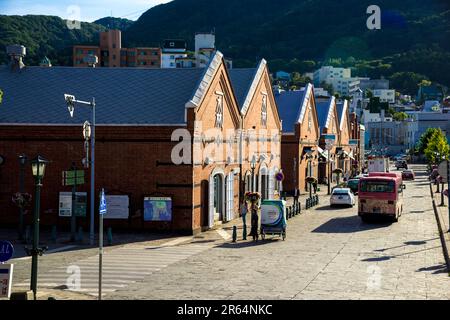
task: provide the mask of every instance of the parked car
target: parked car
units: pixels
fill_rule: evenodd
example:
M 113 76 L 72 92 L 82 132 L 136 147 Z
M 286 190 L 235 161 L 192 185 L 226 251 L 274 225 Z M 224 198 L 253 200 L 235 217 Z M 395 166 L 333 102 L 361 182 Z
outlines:
M 355 205 L 355 198 L 350 188 L 334 188 L 332 192 L 330 200 L 330 206 L 343 205 L 351 206 L 351 207 Z
M 402 179 L 405 180 L 414 180 L 415 178 L 415 174 L 413 170 L 411 169 L 407 170 L 402 171 Z
M 350 189 L 355 195 L 356 193 L 357 195 L 358 191 L 359 178 L 353 178 L 349 180 L 348 180 L 346 184 L 346 187 Z
M 408 168 L 406 160 L 398 160 L 395 162 L 395 166 L 397 169 L 398 171 L 401 168 L 405 169 L 409 169 Z

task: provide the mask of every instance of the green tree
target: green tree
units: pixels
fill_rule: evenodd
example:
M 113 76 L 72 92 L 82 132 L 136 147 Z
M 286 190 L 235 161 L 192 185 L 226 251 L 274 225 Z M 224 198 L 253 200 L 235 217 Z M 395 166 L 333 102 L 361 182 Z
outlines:
M 419 74 L 412 72 L 395 72 L 390 78 L 390 86 L 396 89 L 405 94 L 412 95 L 416 95 L 420 83 L 424 80 L 429 80 L 425 75 Z
M 427 148 L 430 138 L 440 129 L 434 128 L 427 128 L 427 130 L 422 134 L 417 143 L 415 148 L 417 153 L 422 154 L 426 151 L 424 150 Z
M 333 95 L 334 93 L 334 89 L 332 84 L 329 84 L 324 81 L 323 80 L 320 84 L 320 87 L 327 91 L 330 95 Z
M 366 89 L 364 93 L 364 97 L 367 98 L 371 98 L 373 97 L 373 93 L 370 89 Z
M 2 103 L 3 93 L 3 92 L 0 88 L 0 105 Z
M 408 117 L 408 115 L 404 112 L 395 112 L 393 115 L 393 119 L 396 121 L 403 121 L 407 119 Z
M 425 155 L 430 163 L 437 163 L 444 159 L 448 158 L 450 150 L 450 147 L 448 143 L 444 134 L 441 129 L 439 129 L 433 133 L 428 142 L 427 146 L 425 150 Z

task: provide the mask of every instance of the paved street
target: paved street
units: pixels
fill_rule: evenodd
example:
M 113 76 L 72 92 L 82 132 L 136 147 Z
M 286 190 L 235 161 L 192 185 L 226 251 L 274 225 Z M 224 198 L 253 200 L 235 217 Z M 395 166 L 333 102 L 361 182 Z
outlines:
M 319 206 L 289 220 L 286 242 L 276 238 L 255 243 L 241 240 L 233 244 L 224 232 L 231 236 L 231 229 L 225 225 L 223 230 L 207 232 L 195 237 L 186 237 L 156 244 L 152 242 L 140 242 L 111 249 L 105 252 L 104 299 L 450 299 L 450 280 L 447 274 L 425 174 L 425 166 L 413 166 L 417 175 L 416 182 L 406 182 L 404 213 L 398 223 L 381 222 L 370 224 L 362 223 L 357 216 L 357 208 L 329 209 L 328 200 L 322 202 Z M 81 289 L 82 297 L 92 299 L 96 294 L 97 260 L 96 252 L 90 249 L 90 253 L 76 260 L 67 261 L 52 268 L 47 266 L 40 269 L 39 286 L 43 289 L 53 288 L 66 284 L 68 265 L 78 265 L 81 272 Z M 26 277 L 16 284 L 27 286 Z

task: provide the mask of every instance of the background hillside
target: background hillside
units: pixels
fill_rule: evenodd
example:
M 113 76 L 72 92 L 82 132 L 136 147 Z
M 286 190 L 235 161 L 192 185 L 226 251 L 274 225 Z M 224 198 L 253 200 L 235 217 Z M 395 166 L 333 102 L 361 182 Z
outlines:
M 126 19 L 104 18 L 90 24 L 84 22 L 81 30 L 69 30 L 62 19 L 54 17 L 35 16 L 13 17 L 0 16 L 0 61 L 5 61 L 4 46 L 13 43 L 23 43 L 28 49 L 28 63 L 36 64 L 45 54 L 56 64 L 71 64 L 71 45 L 76 44 L 98 43 L 98 31 L 103 30 L 109 25 L 125 31 L 122 37 L 124 46 L 148 46 L 167 38 L 183 38 L 188 40 L 189 47 L 193 49 L 195 32 L 216 30 L 216 47 L 233 60 L 235 67 L 251 67 L 262 57 L 266 58 L 272 71 L 283 70 L 291 72 L 310 72 L 322 64 L 353 67 L 353 75 L 391 78 L 408 91 L 416 90 L 408 83 L 412 78 L 405 72 L 413 72 L 418 79 L 426 78 L 450 87 L 450 3 L 446 0 L 402 0 L 377 0 L 382 12 L 382 30 L 368 30 L 366 26 L 366 8 L 373 3 L 367 0 L 347 0 L 343 1 L 327 0 L 176 0 L 169 3 L 157 6 L 147 11 L 134 23 Z

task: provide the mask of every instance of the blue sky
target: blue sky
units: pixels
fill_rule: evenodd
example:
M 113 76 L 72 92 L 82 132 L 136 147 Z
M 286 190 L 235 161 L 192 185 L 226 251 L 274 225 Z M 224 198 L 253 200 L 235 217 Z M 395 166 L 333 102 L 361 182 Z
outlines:
M 148 9 L 156 5 L 169 2 L 171 0 L 0 0 L 0 14 L 5 15 L 19 15 L 34 14 L 55 15 L 65 19 L 86 21 L 91 22 L 97 19 L 108 16 L 120 17 L 135 20 L 144 12 Z

